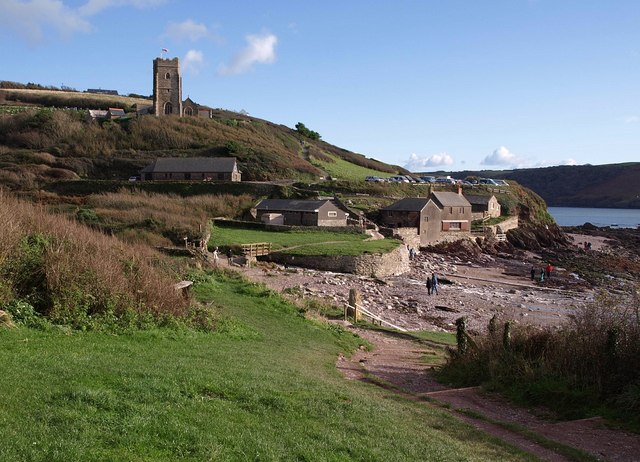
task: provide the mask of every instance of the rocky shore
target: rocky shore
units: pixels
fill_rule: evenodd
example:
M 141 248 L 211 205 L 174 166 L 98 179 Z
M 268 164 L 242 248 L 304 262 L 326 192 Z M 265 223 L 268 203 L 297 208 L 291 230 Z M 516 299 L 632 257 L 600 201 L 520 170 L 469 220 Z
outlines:
M 437 254 L 421 253 L 411 263 L 410 271 L 400 276 L 376 278 L 298 268 L 268 267 L 244 268 L 243 272 L 254 281 L 263 283 L 277 291 L 292 292 L 307 297 L 318 297 L 340 306 L 347 304 L 349 290 L 353 288 L 360 290 L 363 304 L 368 310 L 389 322 L 409 330 L 454 330 L 457 317 L 466 316 L 471 330 L 484 330 L 492 317 L 497 314 L 501 319 L 536 325 L 559 326 L 576 307 L 593 299 L 593 292 L 584 285 L 580 279 L 561 268 L 555 268 L 551 279 L 544 284 L 530 278 L 531 262 L 504 259 L 482 254 L 472 262 Z M 429 296 L 425 284 L 426 278 L 435 273 L 440 281 L 437 294 Z M 543 265 L 538 261 L 534 264 L 538 275 Z

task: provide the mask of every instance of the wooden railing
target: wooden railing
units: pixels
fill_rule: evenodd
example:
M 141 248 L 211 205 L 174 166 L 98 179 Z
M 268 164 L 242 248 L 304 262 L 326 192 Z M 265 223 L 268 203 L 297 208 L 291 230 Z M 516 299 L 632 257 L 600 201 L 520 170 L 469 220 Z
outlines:
M 243 254 L 248 257 L 255 257 L 269 254 L 271 251 L 272 243 L 268 242 L 264 242 L 262 243 L 242 244 L 241 247 Z
M 345 306 L 344 312 L 345 320 L 347 319 L 349 310 L 354 313 L 354 319 L 357 323 L 360 315 L 365 316 L 371 319 L 375 325 L 377 321 L 380 325 L 384 325 L 383 324 L 402 332 L 407 332 L 407 330 L 401 327 L 395 325 L 391 323 L 372 313 L 362 306 L 358 304 L 353 306 L 348 303 Z

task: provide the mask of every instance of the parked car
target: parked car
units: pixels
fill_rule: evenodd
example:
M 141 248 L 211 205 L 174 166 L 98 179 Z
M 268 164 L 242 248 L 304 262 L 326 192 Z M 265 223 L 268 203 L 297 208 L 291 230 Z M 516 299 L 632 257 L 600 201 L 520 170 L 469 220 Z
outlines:
M 128 181 L 133 182 L 138 181 L 140 180 L 140 176 L 130 176 L 128 179 Z
M 443 177 L 439 177 L 437 178 L 436 179 L 436 183 L 441 184 L 456 184 L 456 182 L 454 179 L 450 178 Z
M 509 186 L 509 185 L 505 180 L 499 179 L 494 179 L 496 180 L 492 180 L 499 186 Z
M 436 183 L 436 178 L 432 176 L 423 176 L 421 177 L 420 177 L 424 182 L 429 183 Z
M 374 176 L 367 176 L 365 179 L 365 181 L 370 182 L 378 182 L 382 179 L 380 177 Z
M 390 183 L 391 182 L 410 183 L 410 182 L 405 176 L 401 175 L 397 175 L 389 178 Z
M 482 178 L 478 179 L 478 184 L 487 185 L 498 186 L 498 185 L 493 179 L 487 178 Z

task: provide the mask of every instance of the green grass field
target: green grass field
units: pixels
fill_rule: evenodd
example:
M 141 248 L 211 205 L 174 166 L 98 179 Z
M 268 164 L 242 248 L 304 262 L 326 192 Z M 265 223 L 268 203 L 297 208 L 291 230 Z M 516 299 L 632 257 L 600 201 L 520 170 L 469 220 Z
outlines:
M 364 234 L 343 232 L 326 231 L 316 229 L 284 231 L 274 231 L 255 229 L 245 229 L 229 227 L 222 227 L 213 225 L 209 248 L 222 247 L 253 243 L 272 242 L 272 249 L 276 251 L 286 249 L 287 253 L 310 255 L 361 255 L 365 253 L 385 253 L 394 249 L 399 245 L 399 241 L 391 239 L 365 241 L 369 236 Z
M 261 286 L 219 273 L 199 279 L 194 291 L 204 303 L 211 303 L 224 319 L 217 333 L 160 329 L 115 335 L 57 329 L 46 332 L 21 328 L 0 330 L 0 389 L 0 429 L 3 439 L 0 449 L 0 461 L 286 461 L 299 461 L 532 460 L 461 423 L 444 411 L 426 404 L 407 401 L 373 385 L 345 380 L 335 368 L 337 354 L 353 349 L 360 341 L 340 328 L 304 318 L 295 307 Z
M 364 181 L 367 176 L 371 176 L 388 177 L 393 175 L 357 165 L 346 161 L 336 156 L 326 153 L 326 155 L 334 160 L 334 162 L 328 162 L 317 159 L 312 159 L 311 163 L 320 168 L 333 178 L 336 178 L 340 180 L 357 181 Z

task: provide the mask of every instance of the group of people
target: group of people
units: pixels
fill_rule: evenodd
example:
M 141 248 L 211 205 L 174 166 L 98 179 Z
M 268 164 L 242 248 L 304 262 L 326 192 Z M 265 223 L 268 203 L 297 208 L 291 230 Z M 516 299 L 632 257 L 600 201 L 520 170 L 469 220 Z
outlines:
M 544 282 L 545 278 L 548 279 L 550 278 L 553 270 L 553 267 L 549 262 L 545 268 L 540 269 L 539 276 L 539 280 L 540 282 Z M 536 271 L 535 267 L 531 266 L 531 280 L 535 282 L 536 276 Z
M 427 277 L 426 282 L 427 291 L 428 295 L 432 295 L 432 293 L 436 295 L 438 294 L 438 283 L 439 285 L 438 279 L 435 273 L 433 273 L 431 277 Z
M 220 254 L 218 247 L 215 247 L 214 251 L 213 252 L 213 259 L 214 267 L 217 267 L 218 265 L 219 258 Z M 233 257 L 233 253 L 231 249 L 232 248 L 229 248 L 226 253 L 226 254 L 228 261 L 228 265 L 231 266 Z

